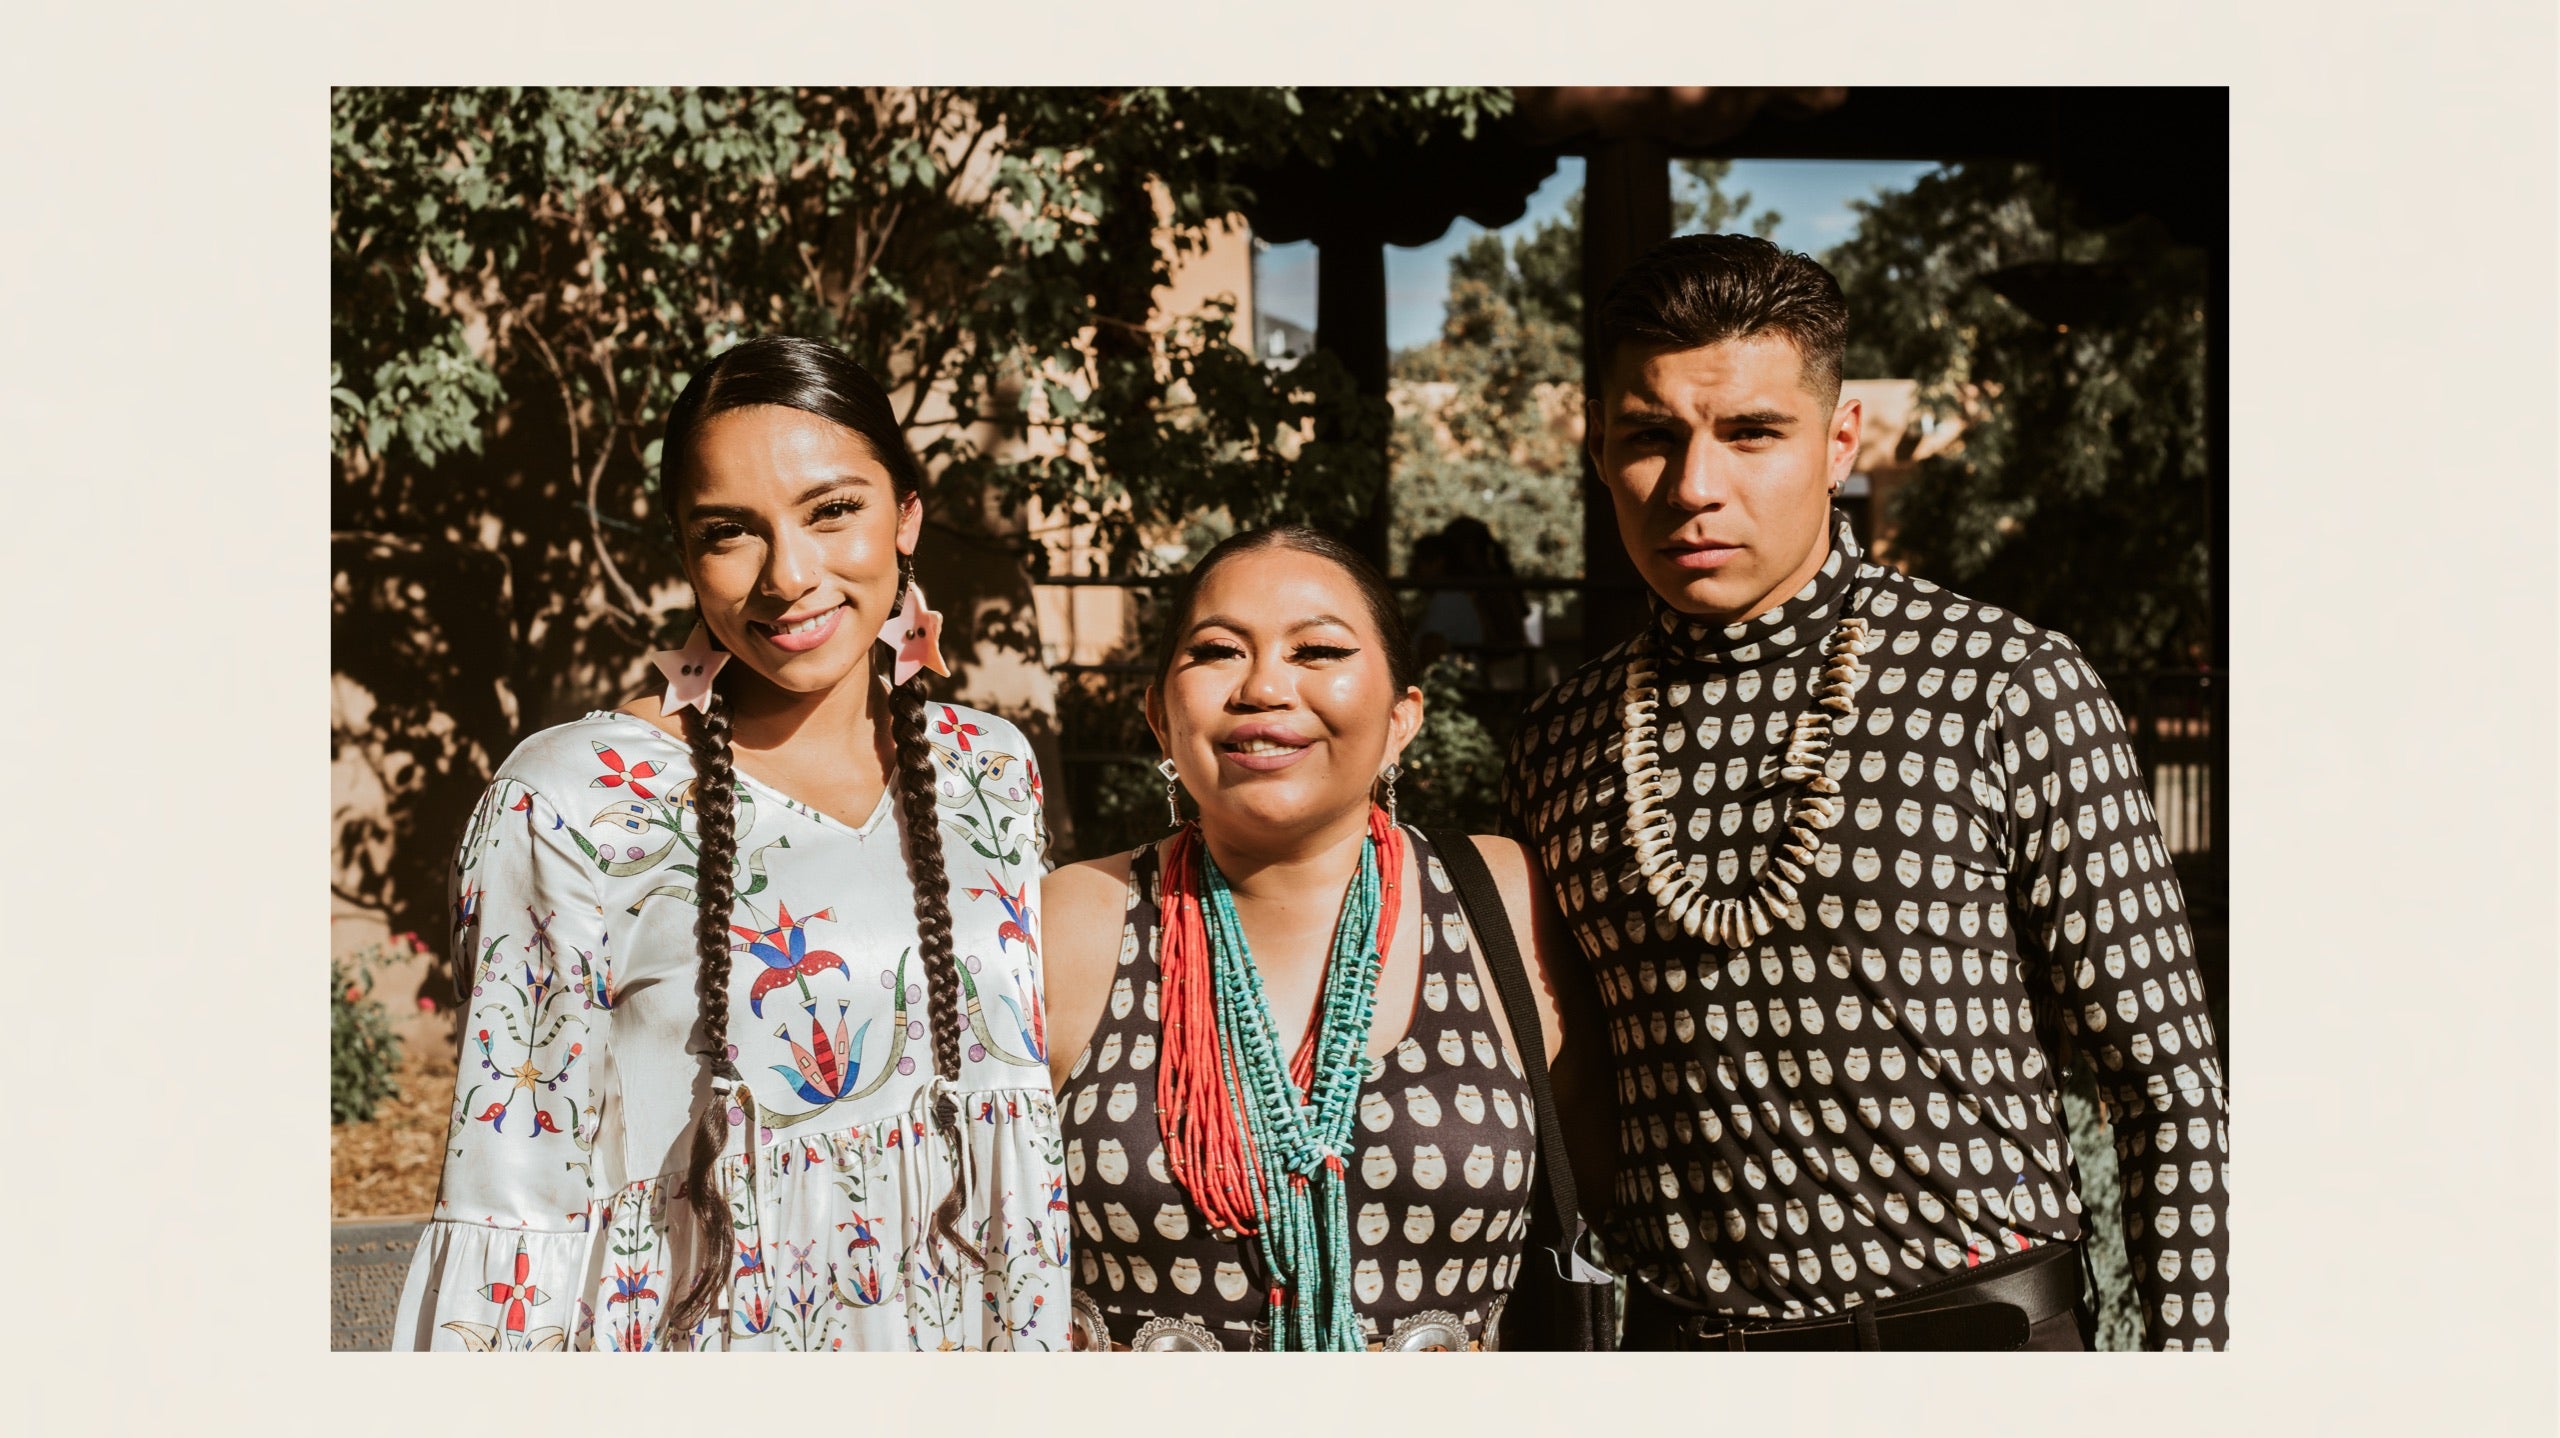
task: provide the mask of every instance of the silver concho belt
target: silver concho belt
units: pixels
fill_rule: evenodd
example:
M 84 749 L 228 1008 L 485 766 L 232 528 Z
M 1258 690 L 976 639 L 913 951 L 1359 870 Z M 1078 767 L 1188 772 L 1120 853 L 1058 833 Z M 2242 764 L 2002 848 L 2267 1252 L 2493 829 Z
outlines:
M 1382 1338 L 1371 1343 L 1372 1351 L 1401 1352 L 1466 1351 L 1472 1347 L 1463 1318 L 1445 1310 L 1423 1310 L 1404 1317 Z M 1158 1317 L 1147 1320 L 1135 1331 L 1126 1347 L 1127 1351 L 1186 1352 L 1229 1352 L 1229 1345 L 1204 1325 L 1182 1318 Z M 1076 1351 L 1109 1351 L 1118 1346 L 1111 1341 L 1105 1315 L 1098 1303 L 1080 1288 L 1072 1296 L 1071 1347 Z M 1269 1348 L 1267 1328 L 1258 1322 L 1252 1326 L 1243 1351 L 1259 1351 Z M 1486 1314 L 1483 1348 L 1491 1350 L 1502 1299 L 1497 1298 Z

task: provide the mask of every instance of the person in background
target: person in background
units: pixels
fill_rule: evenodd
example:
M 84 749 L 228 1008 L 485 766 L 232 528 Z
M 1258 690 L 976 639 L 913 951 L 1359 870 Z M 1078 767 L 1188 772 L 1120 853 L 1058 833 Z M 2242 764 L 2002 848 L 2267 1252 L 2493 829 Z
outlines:
M 1506 813 L 1541 861 L 1604 1004 L 1621 1110 L 1609 1255 L 1632 1269 L 1625 1345 L 1658 1348 L 2080 1348 L 2090 1340 L 2082 1299 L 2084 1208 L 2058 1088 L 2066 1064 L 2091 1064 L 2125 1178 L 2124 1225 L 2149 1348 L 2202 1350 L 2228 1347 L 2224 1080 L 2184 905 L 2122 714 L 2073 642 L 2018 616 L 1867 561 L 1830 499 L 1855 462 L 1862 415 L 1839 388 L 1848 314 L 1834 278 L 1810 260 L 1749 236 L 1679 237 L 1643 256 L 1615 283 L 1595 317 L 1601 384 L 1588 401 L 1587 445 L 1652 604 L 1645 627 L 1541 696 L 1529 709 L 1506 766 Z
M 1503 583 L 1516 577 L 1507 551 L 1488 526 L 1471 516 L 1461 516 L 1415 542 L 1409 566 L 1412 579 L 1462 581 L 1450 587 L 1427 590 L 1424 611 L 1415 629 L 1417 657 L 1424 668 L 1452 649 L 1475 655 L 1487 688 L 1516 691 L 1527 687 L 1540 618 L 1521 591 Z M 1494 583 L 1480 587 L 1462 583 L 1468 580 L 1490 580 Z
M 1065 1348 L 1070 1291 L 1058 1121 L 1047 1078 L 1040 962 L 1041 786 L 1020 733 L 992 714 L 924 699 L 917 672 L 943 671 L 935 616 L 912 578 L 924 479 L 873 376 L 822 342 L 767 337 L 701 363 L 668 417 L 663 494 L 700 615 L 686 646 L 656 655 L 666 692 L 541 731 L 499 767 L 455 856 L 456 950 L 471 972 L 458 1084 L 438 1200 L 402 1295 L 394 1346 L 482 1350 Z

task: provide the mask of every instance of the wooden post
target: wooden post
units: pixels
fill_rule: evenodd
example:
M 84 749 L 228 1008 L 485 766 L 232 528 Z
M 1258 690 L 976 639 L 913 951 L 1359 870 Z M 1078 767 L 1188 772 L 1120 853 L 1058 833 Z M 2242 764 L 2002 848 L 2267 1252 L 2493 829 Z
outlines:
M 1598 348 L 1591 339 L 1600 301 L 1616 277 L 1635 258 L 1672 236 L 1669 155 L 1660 142 L 1643 136 L 1602 142 L 1586 161 L 1582 269 L 1585 394 L 1599 394 Z M 1586 454 L 1584 460 L 1584 654 L 1593 656 L 1636 632 L 1646 612 L 1641 579 L 1620 540 L 1614 507 Z
M 1376 235 L 1355 232 L 1327 234 L 1318 238 L 1317 348 L 1335 355 L 1356 381 L 1361 395 L 1384 402 L 1388 392 L 1388 357 L 1384 244 Z M 1389 568 L 1390 486 L 1382 484 L 1374 503 L 1343 537 L 1384 572 Z M 1379 458 L 1382 477 L 1387 457 L 1382 443 Z

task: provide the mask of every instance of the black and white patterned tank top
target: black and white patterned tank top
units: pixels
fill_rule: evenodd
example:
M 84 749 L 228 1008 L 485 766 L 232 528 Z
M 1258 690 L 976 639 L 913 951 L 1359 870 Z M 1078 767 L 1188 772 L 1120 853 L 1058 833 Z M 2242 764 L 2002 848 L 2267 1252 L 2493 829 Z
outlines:
M 1372 1057 L 1360 1094 L 1347 1196 L 1353 1233 L 1355 1308 L 1373 1346 L 1426 1346 L 1444 1331 L 1451 1346 L 1484 1341 L 1521 1262 L 1536 1177 L 1533 1103 L 1517 1061 L 1477 974 L 1474 941 L 1448 875 L 1427 841 L 1408 827 L 1420 877 L 1422 971 L 1406 1034 L 1391 1053 Z M 1106 1009 L 1064 1089 L 1063 1131 L 1076 1227 L 1076 1306 L 1089 1321 L 1098 1315 L 1116 1346 L 1142 1346 L 1187 1323 L 1227 1349 L 1262 1348 L 1265 1301 L 1257 1242 L 1217 1240 L 1166 1164 L 1156 1100 L 1160 1021 L 1158 858 L 1152 846 L 1133 860 L 1119 966 Z

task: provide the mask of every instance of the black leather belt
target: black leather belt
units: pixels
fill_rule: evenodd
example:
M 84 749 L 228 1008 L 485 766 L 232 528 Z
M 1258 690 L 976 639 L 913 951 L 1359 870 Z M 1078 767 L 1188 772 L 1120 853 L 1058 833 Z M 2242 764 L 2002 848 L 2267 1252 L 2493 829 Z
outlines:
M 2036 1323 L 2075 1311 L 2082 1299 L 2082 1272 L 2077 1245 L 2058 1241 L 1989 1261 L 1948 1281 L 1829 1315 L 1793 1320 L 1751 1320 L 1714 1311 L 1638 1275 L 1628 1284 L 1627 1348 L 1756 1351 L 2006 1351 L 2024 1348 Z

